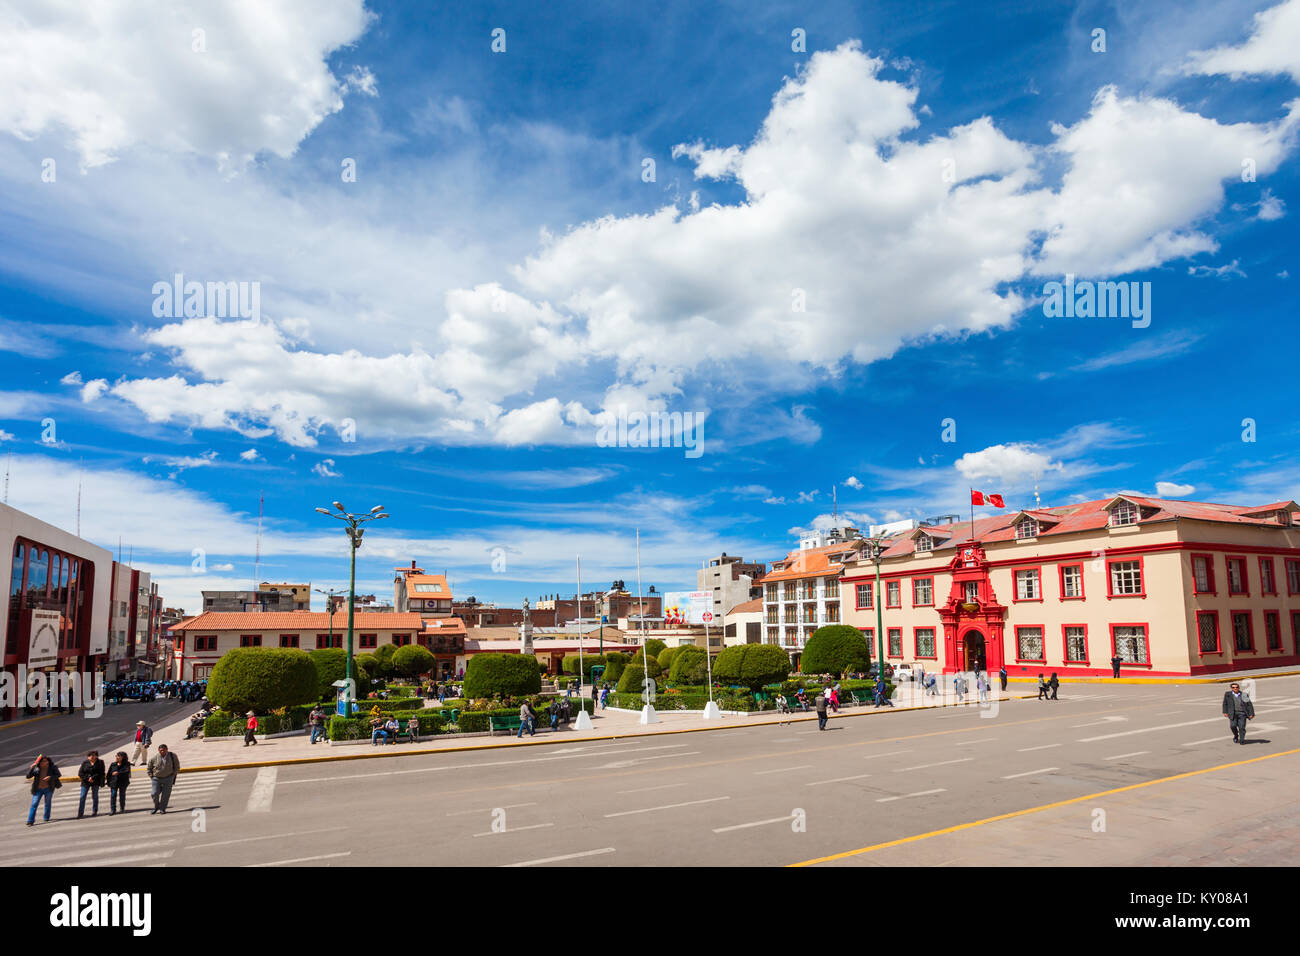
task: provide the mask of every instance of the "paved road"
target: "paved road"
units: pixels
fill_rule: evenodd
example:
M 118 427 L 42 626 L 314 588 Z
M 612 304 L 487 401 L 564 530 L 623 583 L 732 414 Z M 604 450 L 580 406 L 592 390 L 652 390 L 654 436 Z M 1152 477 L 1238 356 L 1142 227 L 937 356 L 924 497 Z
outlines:
M 125 749 L 130 754 L 128 742 L 133 740 L 136 722 L 143 719 L 152 727 L 159 727 L 196 711 L 198 703 L 160 700 L 151 703 L 129 702 L 105 706 L 99 718 L 87 718 L 79 711 L 73 715 L 59 714 L 0 730 L 0 777 L 25 772 L 37 753 L 49 753 L 66 775 L 74 775 L 86 752 L 94 747 L 103 755 Z M 154 744 L 171 742 L 158 737 Z
M 1009 701 L 990 719 L 969 708 L 835 719 L 824 733 L 812 723 L 405 758 L 214 772 L 182 778 L 166 818 L 138 810 L 120 818 L 76 821 L 68 789 L 56 800 L 55 823 L 24 829 L 25 800 L 12 780 L 0 794 L 0 827 L 11 836 L 0 852 L 0 865 L 355 865 L 366 864 L 773 865 L 808 861 L 898 841 L 906 842 L 830 861 L 838 865 L 1088 863 L 1121 865 L 1172 862 L 1222 862 L 1222 841 L 1256 837 L 1235 852 L 1242 862 L 1295 862 L 1300 813 L 1293 782 L 1300 755 L 1283 756 L 1032 813 L 1019 812 L 1300 747 L 1300 677 L 1259 681 L 1252 744 L 1234 746 L 1219 710 L 1222 686 L 1079 686 L 1055 702 Z M 138 786 L 127 797 L 133 809 L 147 805 L 146 787 Z M 974 827 L 963 825 L 1007 814 L 1020 814 Z

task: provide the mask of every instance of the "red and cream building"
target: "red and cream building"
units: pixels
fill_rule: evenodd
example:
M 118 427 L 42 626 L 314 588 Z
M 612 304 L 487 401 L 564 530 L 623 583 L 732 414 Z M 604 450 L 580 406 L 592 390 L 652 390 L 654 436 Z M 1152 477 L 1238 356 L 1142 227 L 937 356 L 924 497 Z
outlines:
M 1111 657 L 1119 656 L 1126 675 L 1192 675 L 1300 664 L 1300 507 L 1292 500 L 1249 507 L 1119 495 L 1109 499 L 975 519 L 973 539 L 970 522 L 922 527 L 888 539 L 879 570 L 887 660 L 948 672 L 1005 666 L 1013 677 L 1055 672 L 1062 676 L 1111 675 Z M 847 565 L 840 579 L 844 622 L 861 629 L 876 651 L 875 565 L 865 558 Z
M 342 649 L 346 640 L 346 615 L 333 614 L 332 632 L 330 613 L 298 611 L 294 612 L 207 612 L 174 625 L 174 665 L 170 677 L 179 680 L 205 680 L 222 655 L 235 647 L 278 647 L 311 650 L 333 647 Z M 453 675 L 464 661 L 466 629 L 457 617 L 429 620 L 415 612 L 395 613 L 373 612 L 355 616 L 354 629 L 354 654 L 372 653 L 383 645 L 405 646 L 414 643 L 428 648 L 436 658 L 439 677 Z

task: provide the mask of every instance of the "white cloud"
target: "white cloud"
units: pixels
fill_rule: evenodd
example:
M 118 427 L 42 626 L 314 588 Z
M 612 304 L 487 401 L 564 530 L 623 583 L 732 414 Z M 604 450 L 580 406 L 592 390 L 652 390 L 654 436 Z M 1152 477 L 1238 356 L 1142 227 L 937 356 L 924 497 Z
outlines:
M 1300 0 L 1287 0 L 1255 14 L 1251 36 L 1241 45 L 1219 47 L 1208 51 L 1199 51 L 1190 55 L 1185 72 L 1196 74 L 1216 74 L 1227 75 L 1235 79 L 1248 75 L 1267 75 L 1288 74 L 1295 82 L 1300 82 Z
M 335 459 L 325 458 L 313 466 L 312 471 L 316 474 L 322 477 L 331 478 L 341 477 L 341 473 L 335 470 Z
M 1181 484 L 1165 481 L 1156 482 L 1157 497 L 1164 498 L 1184 498 L 1193 494 L 1196 490 L 1194 485 L 1188 484 Z
M 79 386 L 84 384 L 81 375 L 79 371 L 72 371 L 61 378 L 59 383 L 66 385 L 72 385 Z
M 809 503 L 813 501 L 819 493 L 817 490 L 806 492 L 799 492 L 796 499 L 797 503 Z
M 21 12 L 10 3 L 0 8 L 0 111 L 0 128 L 25 138 L 67 131 L 86 168 L 102 165 L 137 146 L 200 154 L 239 169 L 263 150 L 286 158 L 323 118 L 342 108 L 342 92 L 349 87 L 373 94 L 373 77 L 359 67 L 344 85 L 330 71 L 325 59 L 334 51 L 359 39 L 369 20 L 361 0 L 288 0 L 271 4 L 246 0 L 211 5 L 197 0 L 100 0 L 89 7 L 78 0 L 42 0 Z
M 85 383 L 81 390 L 81 400 L 85 403 L 92 403 L 102 395 L 109 387 L 107 381 L 103 379 L 95 379 Z
M 1199 265 L 1189 266 L 1188 271 L 1189 275 L 1201 277 L 1227 278 L 1234 277 L 1247 278 L 1246 273 L 1240 268 L 1238 258 L 1220 267 L 1213 267 L 1205 265 Z
M 245 451 L 240 453 L 239 457 L 242 461 L 251 462 L 259 460 L 260 456 L 256 448 L 250 448 Z
M 855 476 L 851 476 L 844 480 L 845 485 L 856 490 L 859 490 L 863 488 L 863 483 Z
M 0 442 L 10 442 L 15 440 L 15 435 L 0 428 Z
M 1020 487 L 1027 481 L 1051 471 L 1060 471 L 1063 465 L 1025 443 L 995 444 L 977 452 L 968 452 L 955 462 L 956 469 L 967 481 L 991 483 L 987 491 L 998 493 L 1001 488 Z
M 211 565 L 209 570 L 226 572 L 235 570 L 233 563 L 226 562 L 228 563 L 222 563 Z
M 1258 205 L 1257 218 L 1262 221 L 1274 221 L 1281 218 L 1285 215 L 1285 202 L 1272 194 L 1270 190 L 1264 189 Z

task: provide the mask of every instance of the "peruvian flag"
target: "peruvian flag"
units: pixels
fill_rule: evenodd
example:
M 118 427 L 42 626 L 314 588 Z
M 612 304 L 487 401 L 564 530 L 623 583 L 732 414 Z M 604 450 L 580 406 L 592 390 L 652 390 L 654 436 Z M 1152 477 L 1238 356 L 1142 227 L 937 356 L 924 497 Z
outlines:
M 990 506 L 1001 509 L 1006 507 L 1003 498 L 1000 494 L 990 494 L 986 496 L 983 492 L 971 489 L 971 502 L 972 506 L 983 506 L 987 502 Z

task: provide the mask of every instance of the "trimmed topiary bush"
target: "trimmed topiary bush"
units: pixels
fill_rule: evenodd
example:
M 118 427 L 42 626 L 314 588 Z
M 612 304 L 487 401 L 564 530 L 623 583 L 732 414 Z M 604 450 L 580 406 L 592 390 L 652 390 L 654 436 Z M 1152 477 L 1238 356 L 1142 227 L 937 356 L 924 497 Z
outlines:
M 581 659 L 584 683 L 589 683 L 591 679 L 591 670 L 593 666 L 607 664 L 606 655 L 593 655 L 583 654 Z M 579 654 L 568 654 L 563 658 L 562 669 L 567 674 L 577 675 L 579 667 Z
M 317 672 L 319 681 L 318 700 L 331 701 L 337 697 L 337 688 L 332 686 L 334 681 L 344 679 L 346 675 L 346 650 L 339 648 L 324 648 L 307 652 Z M 357 685 L 356 689 L 357 697 L 362 699 L 370 690 L 370 678 L 360 664 L 360 657 L 354 657 L 354 670 L 353 675 Z
M 297 648 L 237 648 L 229 650 L 219 659 L 210 676 L 207 691 L 208 699 L 222 709 L 234 713 L 243 713 L 250 710 L 260 714 L 283 707 L 312 702 L 318 699 L 319 674 L 307 652 Z
M 405 677 L 413 678 L 433 670 L 436 665 L 436 659 L 432 652 L 422 645 L 410 644 L 398 648 L 392 656 L 392 663 L 397 673 Z
M 639 695 L 644 689 L 645 670 L 640 661 L 627 665 L 623 672 L 619 682 L 616 687 L 617 692 L 621 694 L 632 694 Z
M 708 655 L 704 649 L 694 646 L 685 646 L 674 649 L 669 676 L 671 682 L 692 685 L 702 685 L 706 683 L 708 674 Z
M 791 666 L 788 654 L 779 646 L 767 644 L 747 644 L 725 648 L 713 663 L 713 673 L 715 681 L 742 685 L 757 690 L 766 684 L 780 682 L 788 676 Z
M 869 666 L 870 652 L 864 636 L 857 628 L 841 624 L 831 624 L 818 628 L 807 641 L 801 660 L 801 668 L 807 673 L 823 673 L 839 676 L 847 671 L 863 671 Z
M 666 642 L 661 639 L 654 638 L 645 641 L 646 650 L 650 658 L 657 660 L 659 653 L 668 648 Z
M 663 673 L 670 673 L 672 660 L 679 648 L 675 648 L 669 647 L 660 652 L 657 659 Z
M 630 655 L 620 652 L 610 652 L 605 655 L 606 669 L 601 678 L 602 682 L 608 681 L 616 684 L 630 660 Z
M 469 698 L 490 698 L 496 696 L 525 696 L 539 693 L 541 688 L 541 673 L 539 663 L 533 655 L 506 653 L 481 653 L 471 657 L 466 670 L 463 694 Z

